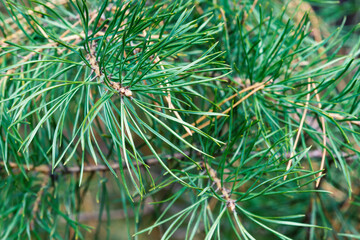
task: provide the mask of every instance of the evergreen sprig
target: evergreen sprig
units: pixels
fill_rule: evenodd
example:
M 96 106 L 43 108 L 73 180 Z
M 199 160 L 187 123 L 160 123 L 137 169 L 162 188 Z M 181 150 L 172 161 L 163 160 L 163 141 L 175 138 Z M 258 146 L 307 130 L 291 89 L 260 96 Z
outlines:
M 1 0 L 6 13 L 0 14 L 0 97 L 0 174 L 3 180 L 0 184 L 0 235 L 2 239 L 26 238 L 82 238 L 110 236 L 110 227 L 119 204 L 127 231 L 120 233 L 123 238 L 147 239 L 145 232 L 157 239 L 264 239 L 276 237 L 283 239 L 345 239 L 359 237 L 358 217 L 355 213 L 360 204 L 358 199 L 359 145 L 359 55 L 358 24 L 349 30 L 344 21 L 337 29 L 323 23 L 321 17 L 327 12 L 319 9 L 319 16 L 308 2 L 256 1 L 134 1 L 29 1 Z M 96 209 L 97 225 L 86 224 L 85 216 L 89 209 Z

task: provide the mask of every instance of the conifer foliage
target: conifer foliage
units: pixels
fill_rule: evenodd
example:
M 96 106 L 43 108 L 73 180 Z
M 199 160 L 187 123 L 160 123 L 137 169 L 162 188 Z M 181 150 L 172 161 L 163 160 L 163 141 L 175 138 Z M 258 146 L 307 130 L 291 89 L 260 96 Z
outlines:
M 36 1 L 1 0 L 0 11 L 0 239 L 102 239 L 106 238 L 131 239 L 360 239 L 359 217 L 360 195 L 359 175 L 360 137 L 359 102 L 360 82 L 358 25 L 348 26 L 340 14 L 332 14 L 340 5 L 334 1 L 316 1 L 316 5 L 301 1 L 159 0 L 155 1 L 135 0 L 77 0 Z M 351 9 L 350 0 L 343 9 Z M 326 2 L 328 10 L 321 9 Z

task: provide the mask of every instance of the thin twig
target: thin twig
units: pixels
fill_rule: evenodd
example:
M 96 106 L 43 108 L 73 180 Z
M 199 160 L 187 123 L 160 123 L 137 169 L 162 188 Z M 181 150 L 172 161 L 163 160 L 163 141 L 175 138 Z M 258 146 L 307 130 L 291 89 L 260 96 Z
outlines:
M 257 87 L 245 96 L 238 101 L 231 107 L 230 107 L 221 113 L 223 114 L 227 114 L 229 112 L 234 108 L 240 104 L 248 98 L 260 90 L 261 90 L 269 83 L 271 83 L 271 81 L 266 82 L 268 83 L 258 85 Z M 211 122 L 210 120 L 206 122 L 198 127 L 196 128 L 201 129 L 202 129 L 209 125 Z M 187 133 L 183 135 L 182 138 L 189 136 L 189 134 Z M 215 117 L 218 119 L 223 116 L 221 115 L 219 115 Z M 246 89 L 248 90 L 251 89 L 250 87 Z M 229 97 L 232 98 L 233 96 Z M 193 130 L 192 132 L 194 132 Z
M 320 118 L 322 126 L 323 142 L 323 151 L 321 163 L 320 168 L 321 171 L 322 169 L 323 171 L 325 162 L 326 154 L 326 129 L 325 120 L 323 116 L 320 117 Z M 321 101 L 315 84 L 313 82 L 313 88 L 315 89 L 316 99 L 318 103 L 318 108 L 321 109 L 322 107 Z M 321 179 L 322 172 L 320 172 L 319 171 L 318 176 L 319 177 L 316 182 L 316 187 L 318 187 L 320 183 Z
M 235 200 L 231 199 L 231 194 L 230 196 L 229 190 L 222 186 L 221 181 L 217 176 L 216 171 L 210 167 L 211 166 L 207 163 L 203 162 L 201 164 L 203 168 L 205 168 L 208 172 L 217 189 L 215 190 L 220 190 L 226 202 L 227 207 L 232 211 L 230 212 L 235 212 L 236 207 L 235 202 Z
M 360 126 L 360 119 L 358 120 L 353 120 L 347 119 L 343 116 L 339 114 L 335 113 L 328 113 L 328 115 L 335 119 L 340 120 L 346 121 L 347 122 L 351 124 L 354 124 Z
M 13 169 L 16 170 L 21 168 L 29 172 L 31 171 L 34 172 L 46 174 L 51 174 L 51 166 L 45 164 L 36 166 L 32 165 L 23 165 L 12 162 L 7 162 L 8 166 Z M 111 169 L 106 165 L 85 165 L 83 171 L 85 172 L 108 171 Z M 56 173 L 71 174 L 78 173 L 82 170 L 78 165 L 73 167 L 63 168 L 57 168 L 53 171 Z M 314 150 L 309 152 L 309 158 L 322 158 L 323 154 L 324 153 L 318 150 Z M 170 159 L 175 158 L 179 159 L 183 159 L 185 155 L 178 153 L 171 155 L 166 155 L 162 158 Z M 349 161 L 354 161 L 358 157 L 355 155 L 349 155 L 343 151 L 342 156 Z M 146 165 L 154 165 L 158 163 L 157 158 L 150 158 L 145 161 Z M 109 165 L 112 169 L 116 170 L 120 168 L 119 163 L 114 163 Z M 126 163 L 122 163 L 122 168 L 126 169 Z M 0 161 L 0 165 L 5 165 L 3 161 Z M 143 167 L 143 164 L 139 162 L 139 166 Z M 258 153 L 256 152 L 251 152 L 251 155 Z M 190 152 L 185 152 L 186 156 Z M 213 157 L 219 156 L 218 154 Z M 135 165 L 138 163 L 132 163 Z M 287 156 L 288 157 L 291 155 Z
M 79 173 L 81 171 L 85 172 L 108 171 L 109 167 L 106 165 L 88 165 L 83 167 L 83 171 L 80 166 L 76 166 L 65 168 L 66 167 L 60 168 L 55 168 L 54 173 L 71 174 L 75 173 Z M 51 166 L 46 164 L 36 166 L 32 165 L 18 165 L 17 163 L 11 162 L 7 162 L 8 166 L 14 170 L 22 168 L 26 171 L 31 172 L 29 171 L 46 174 L 51 174 L 52 170 Z M 185 156 L 184 155 L 180 153 L 176 153 L 172 155 L 166 155 L 162 158 L 168 159 L 177 158 L 182 158 Z M 158 163 L 158 162 L 157 158 L 150 158 L 146 160 L 145 161 L 145 165 L 154 165 Z M 109 166 L 114 170 L 120 169 L 120 167 L 119 163 L 110 163 Z M 133 163 L 133 165 L 134 165 L 138 164 L 141 168 L 145 166 L 141 162 Z M 127 167 L 125 162 L 121 166 L 121 168 L 125 169 Z M 4 165 L 4 162 L 0 162 L 0 165 Z M 187 153 L 185 152 L 185 154 L 189 154 Z
M 360 119 L 358 120 L 349 119 L 339 114 L 335 113 L 327 113 L 327 115 L 331 117 L 335 120 L 340 120 L 344 122 L 346 122 L 352 124 L 359 125 L 360 127 Z M 297 103 L 293 101 L 289 100 L 287 100 L 291 103 L 298 106 L 304 107 L 305 105 L 301 103 Z
M 34 224 L 35 216 L 37 212 L 38 211 L 42 196 L 44 192 L 44 190 L 47 184 L 48 184 L 49 178 L 46 178 L 41 181 L 43 181 L 40 188 L 39 192 L 37 192 L 37 196 L 33 205 L 32 212 L 33 217 L 30 223 L 30 225 L 33 229 Z
M 247 91 L 255 88 L 263 84 L 265 84 L 264 82 L 260 83 L 258 82 L 254 84 L 241 90 L 240 91 L 225 99 L 216 106 L 219 107 L 220 107 L 227 102 L 239 95 Z M 201 117 L 196 121 L 196 122 L 192 124 L 193 126 L 197 125 L 204 120 L 207 116 L 205 115 Z M 213 112 L 213 109 L 211 109 L 207 112 Z
M 293 148 L 290 154 L 290 159 L 287 165 L 286 171 L 288 171 L 290 168 L 292 164 L 292 157 L 293 157 L 302 131 L 304 122 L 305 122 L 306 116 L 308 110 L 308 106 L 310 98 L 310 92 L 311 88 L 310 77 L 308 80 L 308 93 L 306 97 L 306 102 L 305 107 L 300 123 L 298 131 L 296 137 L 293 147 Z M 284 177 L 284 180 L 286 180 L 287 176 L 286 174 Z
M 252 13 L 255 8 L 256 4 L 257 4 L 258 0 L 254 0 L 254 1 L 248 13 L 246 11 L 245 14 L 244 19 L 241 21 L 245 22 L 250 14 Z
M 175 109 L 174 105 L 172 104 L 170 91 L 171 90 L 167 89 L 167 95 L 165 97 L 166 100 L 170 109 Z M 183 121 L 180 115 L 177 111 L 173 110 L 173 112 L 178 120 Z M 183 126 L 185 130 L 186 130 L 187 134 L 192 135 L 192 131 L 187 127 L 184 124 Z M 160 60 L 160 59 L 157 55 L 154 60 L 154 63 L 158 63 Z M 160 65 L 161 69 L 164 70 L 166 69 L 164 67 L 161 63 Z M 168 81 L 169 80 L 165 80 L 166 86 L 169 86 Z M 163 87 L 160 83 L 160 88 L 162 88 Z M 166 93 L 166 91 L 163 92 Z

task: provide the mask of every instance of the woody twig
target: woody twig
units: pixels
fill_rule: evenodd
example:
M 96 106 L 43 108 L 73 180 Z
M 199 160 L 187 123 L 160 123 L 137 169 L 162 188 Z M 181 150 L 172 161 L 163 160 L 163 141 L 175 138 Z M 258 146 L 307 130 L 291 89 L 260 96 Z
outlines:
M 217 176 L 216 171 L 210 167 L 211 166 L 207 163 L 203 162 L 201 163 L 201 167 L 205 168 L 209 174 L 212 180 L 216 186 L 217 188 L 216 190 L 221 192 L 223 197 L 226 202 L 227 207 L 232 211 L 230 212 L 235 212 L 236 208 L 235 200 L 233 199 L 231 199 L 230 191 L 224 187 L 222 186 L 221 181 Z

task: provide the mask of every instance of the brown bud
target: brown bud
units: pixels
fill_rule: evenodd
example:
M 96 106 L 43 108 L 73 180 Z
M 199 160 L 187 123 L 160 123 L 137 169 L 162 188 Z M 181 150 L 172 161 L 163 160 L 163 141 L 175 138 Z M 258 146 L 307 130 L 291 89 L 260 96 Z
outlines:
M 125 96 L 129 97 L 133 97 L 131 96 L 133 95 L 131 90 L 127 89 L 125 89 Z

